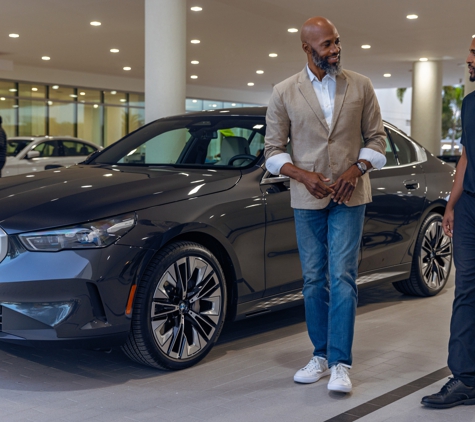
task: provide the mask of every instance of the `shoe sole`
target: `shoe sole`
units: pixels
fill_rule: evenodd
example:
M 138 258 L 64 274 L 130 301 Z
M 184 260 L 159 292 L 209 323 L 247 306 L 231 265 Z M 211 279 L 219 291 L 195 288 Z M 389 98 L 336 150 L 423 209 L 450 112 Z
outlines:
M 464 400 L 448 404 L 437 404 L 427 403 L 421 402 L 424 406 L 433 408 L 437 408 L 441 409 L 450 408 L 460 405 L 475 405 L 475 398 L 473 399 Z
M 348 393 L 352 391 L 352 387 L 336 386 L 332 386 L 328 385 L 327 388 L 330 391 L 346 393 Z
M 294 377 L 294 382 L 307 384 L 314 383 L 321 379 L 322 377 L 329 376 L 331 372 L 330 368 L 326 371 L 322 372 L 319 376 L 314 378 L 302 377 L 303 378 L 295 376 Z

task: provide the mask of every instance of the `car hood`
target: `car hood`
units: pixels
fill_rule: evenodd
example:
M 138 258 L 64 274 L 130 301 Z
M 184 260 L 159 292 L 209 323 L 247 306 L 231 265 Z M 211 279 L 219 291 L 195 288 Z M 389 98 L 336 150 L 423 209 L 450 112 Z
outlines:
M 71 167 L 15 176 L 0 179 L 0 226 L 9 234 L 69 225 L 178 201 L 187 200 L 192 198 L 230 189 L 238 182 L 241 176 L 240 170 L 228 169 L 217 170 L 199 169 L 178 169 L 171 167 L 159 167 L 153 168 L 94 165 L 78 165 Z

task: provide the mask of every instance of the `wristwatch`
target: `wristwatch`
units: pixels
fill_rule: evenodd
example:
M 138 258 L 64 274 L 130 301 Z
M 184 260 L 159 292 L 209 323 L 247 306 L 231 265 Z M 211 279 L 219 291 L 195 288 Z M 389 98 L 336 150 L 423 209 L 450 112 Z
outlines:
M 355 164 L 361 172 L 363 176 L 368 170 L 366 164 L 363 162 L 357 161 Z

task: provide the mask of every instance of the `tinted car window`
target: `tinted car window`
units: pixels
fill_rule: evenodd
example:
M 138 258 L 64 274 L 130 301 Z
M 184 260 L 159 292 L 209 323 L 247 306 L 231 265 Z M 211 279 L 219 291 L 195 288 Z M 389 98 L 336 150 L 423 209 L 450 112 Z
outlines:
M 75 141 L 71 141 L 61 141 L 63 148 L 64 156 L 86 156 L 90 154 L 96 150 L 89 145 L 79 142 Z
M 40 152 L 40 157 L 47 157 L 60 156 L 60 152 L 56 141 L 48 141 L 40 143 L 37 145 L 32 147 L 32 151 L 33 150 Z
M 264 145 L 265 126 L 263 119 L 250 118 L 246 119 L 221 118 L 211 117 L 207 119 L 201 117 L 157 121 L 130 135 L 109 147 L 91 162 L 109 164 L 152 165 L 199 166 L 244 167 L 255 163 L 262 152 Z
M 9 156 L 13 157 L 18 155 L 24 148 L 32 142 L 31 140 L 8 140 L 7 144 L 7 148 L 6 155 Z
M 397 166 L 397 160 L 392 147 L 389 139 L 387 135 L 385 140 L 386 142 L 385 156 L 386 154 L 386 163 L 384 167 L 390 167 Z
M 412 163 L 417 161 L 417 157 L 415 149 L 409 141 L 398 133 L 390 129 L 388 129 L 389 134 L 394 145 L 395 149 L 396 156 L 399 163 L 401 165 Z

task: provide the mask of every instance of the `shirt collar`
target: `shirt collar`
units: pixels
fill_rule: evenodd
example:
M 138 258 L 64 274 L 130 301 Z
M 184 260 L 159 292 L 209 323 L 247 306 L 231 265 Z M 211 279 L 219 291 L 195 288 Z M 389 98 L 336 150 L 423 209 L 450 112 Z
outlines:
M 314 80 L 320 83 L 326 78 L 328 78 L 336 82 L 336 78 L 335 75 L 326 74 L 322 80 L 321 82 L 313 73 L 309 68 L 308 64 L 307 63 L 306 67 L 310 80 L 313 84 Z

